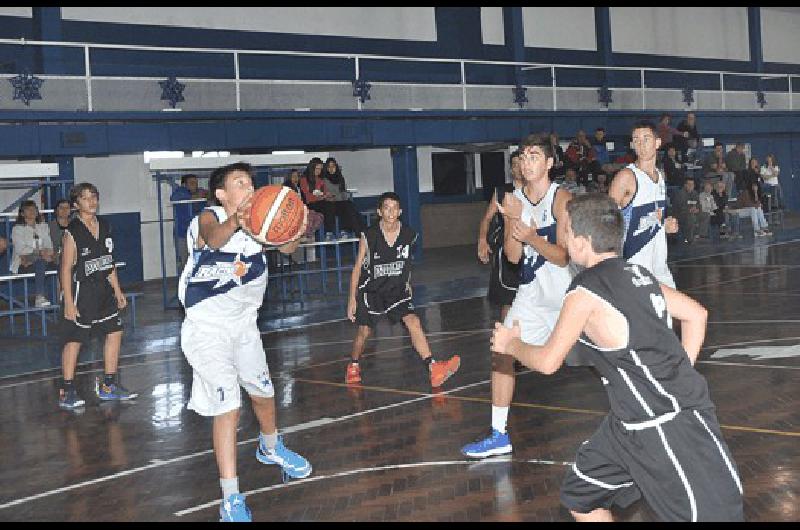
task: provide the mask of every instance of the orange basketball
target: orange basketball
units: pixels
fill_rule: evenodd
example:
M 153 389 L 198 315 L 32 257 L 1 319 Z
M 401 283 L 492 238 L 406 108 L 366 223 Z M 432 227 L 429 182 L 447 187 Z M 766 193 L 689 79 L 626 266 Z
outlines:
M 294 239 L 298 234 L 305 220 L 307 210 L 300 196 L 290 188 L 280 185 L 269 185 L 260 188 L 253 194 L 250 216 L 249 229 L 255 239 L 263 244 L 276 245 L 282 245 Z

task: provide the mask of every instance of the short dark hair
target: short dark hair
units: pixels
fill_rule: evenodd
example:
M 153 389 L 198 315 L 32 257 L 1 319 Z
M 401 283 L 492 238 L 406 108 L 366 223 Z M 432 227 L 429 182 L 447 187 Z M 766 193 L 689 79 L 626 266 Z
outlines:
M 577 237 L 585 237 L 591 241 L 592 249 L 597 254 L 613 252 L 621 256 L 625 227 L 623 217 L 616 202 L 606 194 L 594 192 L 575 196 L 567 203 L 567 209 L 573 234 Z
M 603 127 L 597 127 L 595 131 L 595 132 L 600 131 L 601 131 L 605 132 L 605 128 Z
M 252 179 L 253 173 L 252 167 L 249 163 L 241 162 L 237 162 L 215 169 L 211 174 L 209 180 L 209 189 L 208 200 L 209 204 L 219 206 L 220 204 L 216 196 L 216 189 L 224 189 L 226 177 L 234 171 L 241 171 L 247 173 Z
M 65 203 L 71 206 L 69 200 L 65 198 L 62 198 L 57 200 L 54 206 L 54 210 L 58 208 L 62 203 Z
M 182 186 L 186 186 L 185 185 L 189 178 L 193 178 L 197 179 L 198 178 L 196 174 L 186 174 L 181 177 L 181 181 L 180 181 Z
M 394 192 L 385 192 L 379 196 L 377 205 L 379 210 L 383 205 L 384 201 L 388 200 L 392 200 L 396 201 L 401 206 L 401 201 L 399 195 Z
M 519 149 L 517 149 L 510 154 L 509 161 L 510 165 L 512 163 L 514 158 L 519 158 L 521 155 L 521 153 Z
M 69 198 L 70 204 L 73 206 L 77 204 L 77 200 L 81 195 L 84 191 L 88 190 L 99 198 L 99 193 L 97 188 L 92 184 L 87 182 L 83 182 L 73 186 L 70 191 Z
M 663 121 L 663 119 L 667 117 L 671 118 L 671 114 L 665 112 L 661 114 L 659 121 Z
M 647 128 L 651 130 L 653 134 L 657 136 L 657 129 L 655 125 L 652 121 L 646 119 L 636 120 L 631 129 L 631 133 L 636 130 L 639 129 Z
M 546 158 L 552 159 L 554 156 L 552 145 L 549 140 L 549 134 L 541 133 L 533 133 L 524 137 L 520 142 L 519 148 L 520 152 L 526 147 L 530 147 L 537 146 L 541 148 Z
M 719 147 L 723 147 L 724 149 L 724 145 L 720 142 L 715 142 L 714 147 L 714 148 Z

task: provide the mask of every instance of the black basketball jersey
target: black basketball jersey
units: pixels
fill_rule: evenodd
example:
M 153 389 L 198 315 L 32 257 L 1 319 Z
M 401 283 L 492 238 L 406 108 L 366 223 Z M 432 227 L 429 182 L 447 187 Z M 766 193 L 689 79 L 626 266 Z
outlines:
M 400 295 L 406 291 L 410 276 L 411 268 L 411 250 L 417 239 L 416 231 L 402 224 L 396 240 L 392 246 L 388 244 L 378 222 L 365 230 L 364 234 L 367 242 L 367 247 L 359 280 L 359 290 L 367 292 L 380 292 L 388 295 L 395 294 Z
M 578 289 L 586 290 L 603 300 L 623 315 L 627 321 L 629 338 L 627 347 L 617 350 L 599 349 L 584 334 L 580 340 L 589 347 L 592 362 L 601 374 L 608 394 L 612 413 L 624 422 L 644 422 L 665 414 L 676 413 L 682 410 L 713 408 L 706 381 L 693 367 L 685 350 L 671 327 L 671 320 L 659 283 L 653 275 L 643 267 L 627 263 L 623 258 L 611 258 L 579 273 L 573 280 L 568 292 Z
M 73 280 L 79 282 L 106 280 L 114 266 L 113 250 L 114 246 L 110 226 L 108 222 L 98 217 L 99 229 L 97 240 L 91 233 L 81 220 L 77 216 L 70 221 L 66 229 L 71 235 L 75 243 L 77 253 L 75 266 L 73 270 Z

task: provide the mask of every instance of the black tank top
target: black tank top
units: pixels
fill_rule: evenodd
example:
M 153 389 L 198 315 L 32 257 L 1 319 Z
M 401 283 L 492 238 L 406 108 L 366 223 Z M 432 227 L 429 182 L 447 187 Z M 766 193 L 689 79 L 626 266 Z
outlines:
M 691 364 L 687 354 L 678 338 L 671 328 L 671 319 L 658 281 L 647 269 L 618 258 L 611 258 L 579 273 L 573 280 L 568 292 L 580 288 L 589 291 L 609 304 L 627 318 L 629 341 L 627 347 L 617 350 L 602 350 L 593 345 L 584 334 L 580 340 L 589 347 L 592 362 L 604 378 L 612 413 L 623 421 L 638 422 L 650 420 L 661 415 L 687 409 L 702 409 L 713 408 L 706 381 Z
M 380 227 L 380 223 L 376 223 L 364 232 L 367 244 L 367 249 L 362 266 L 359 282 L 359 287 L 362 291 L 371 292 L 380 292 L 389 295 L 399 295 L 405 292 L 410 277 L 411 265 L 411 250 L 418 237 L 414 230 L 404 225 L 401 226 L 397 239 L 392 246 L 388 244 Z
M 99 228 L 98 239 L 95 239 L 83 222 L 76 215 L 65 229 L 71 234 L 76 246 L 76 264 L 73 270 L 73 280 L 80 282 L 106 280 L 113 269 L 114 265 L 113 250 L 114 246 L 110 226 L 108 222 L 98 217 Z

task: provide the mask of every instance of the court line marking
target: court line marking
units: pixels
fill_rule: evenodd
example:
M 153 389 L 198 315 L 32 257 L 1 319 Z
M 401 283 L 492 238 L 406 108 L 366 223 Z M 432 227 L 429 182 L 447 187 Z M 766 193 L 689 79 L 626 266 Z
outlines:
M 786 337 L 770 339 L 760 339 L 747 341 L 743 341 L 731 343 L 716 345 L 703 346 L 700 350 L 706 350 L 720 348 L 724 348 L 734 346 L 742 346 L 746 345 L 767 343 L 780 341 L 791 340 L 800 340 L 800 336 L 796 336 L 794 337 Z M 753 365 L 756 366 L 761 366 L 759 365 Z
M 702 361 L 697 361 L 696 364 L 699 363 L 716 365 L 727 366 L 732 366 L 752 368 L 766 368 L 777 369 L 800 370 L 800 366 L 772 365 L 761 365 L 746 363 L 738 363 L 722 361 L 710 360 L 706 360 Z
M 746 275 L 731 279 L 715 282 L 705 284 L 695 287 L 691 287 L 682 289 L 684 292 L 693 291 L 697 289 L 705 288 L 713 286 L 717 286 L 732 283 L 776 273 L 777 272 L 781 272 L 787 269 L 775 269 L 768 271 Z M 794 269 L 798 266 L 793 266 Z
M 736 291 L 732 291 L 724 290 L 726 291 L 703 290 L 698 290 L 695 292 L 701 292 L 717 294 L 732 295 L 767 295 L 771 297 L 776 296 L 800 296 L 800 293 L 790 293 L 792 292 L 781 293 L 766 291 L 750 292 Z
M 299 349 L 306 349 L 311 346 L 325 346 L 343 344 L 352 344 L 354 339 L 351 338 L 343 340 L 323 342 L 303 344 L 283 346 L 275 346 L 263 349 L 266 351 L 271 351 L 275 350 L 288 351 Z M 425 337 L 432 337 L 448 335 L 455 335 L 465 333 L 490 332 L 494 328 L 484 328 L 486 329 L 462 330 L 445 331 L 431 332 L 425 332 Z M 367 342 L 388 340 L 411 339 L 410 335 L 394 335 L 396 336 L 374 337 L 367 338 Z
M 796 323 L 800 322 L 800 319 L 787 319 L 775 320 L 764 319 L 760 320 L 745 320 L 723 321 L 708 321 L 706 325 L 712 324 L 716 325 L 733 324 L 779 324 Z
M 213 448 L 202 451 L 165 460 L 157 459 L 146 465 L 70 485 L 0 504 L 0 510 L 8 508 L 43 498 L 78 489 L 83 487 L 106 482 L 148 470 L 191 459 L 200 456 L 213 453 Z M 436 394 L 430 394 L 418 393 L 419 397 L 335 418 L 323 418 L 278 430 L 281 434 L 297 432 L 317 427 L 341 422 L 365 415 L 422 401 L 491 382 L 487 380 L 469 384 Z M 253 443 L 259 439 L 255 437 L 237 442 L 237 446 Z
M 319 475 L 285 483 L 277 484 L 243 492 L 244 496 L 250 496 L 279 489 L 307 484 L 323 480 L 340 478 L 363 473 L 434 466 L 487 464 L 512 463 L 529 463 L 545 465 L 572 466 L 575 462 L 564 462 L 534 459 L 523 460 L 509 459 L 487 459 L 485 460 L 465 460 L 420 462 L 353 469 L 328 475 Z M 212 501 L 176 512 L 172 515 L 180 517 L 212 507 L 219 506 L 220 499 Z
M 795 267 L 794 265 L 776 264 L 767 265 L 755 264 L 721 264 L 717 265 L 713 264 L 674 264 L 673 267 L 684 268 L 711 268 L 715 269 L 724 268 L 751 268 L 755 267 L 764 268 L 791 268 Z
M 800 239 L 792 239 L 790 240 L 762 245 L 755 247 L 720 253 L 707 255 L 698 257 L 682 258 L 668 263 L 668 265 L 680 263 L 688 261 L 695 261 L 712 257 L 724 256 L 746 252 L 752 252 L 757 248 L 766 248 L 799 242 L 800 242 Z

